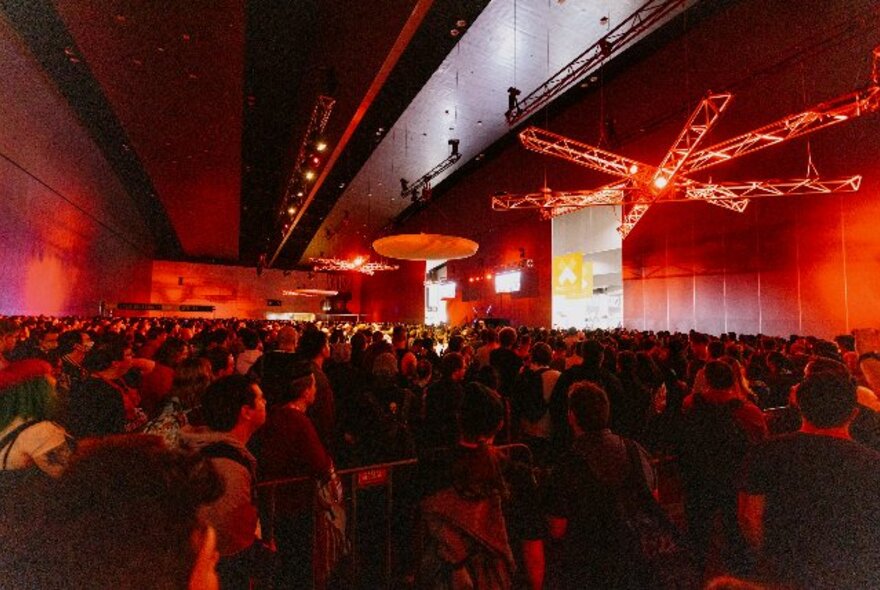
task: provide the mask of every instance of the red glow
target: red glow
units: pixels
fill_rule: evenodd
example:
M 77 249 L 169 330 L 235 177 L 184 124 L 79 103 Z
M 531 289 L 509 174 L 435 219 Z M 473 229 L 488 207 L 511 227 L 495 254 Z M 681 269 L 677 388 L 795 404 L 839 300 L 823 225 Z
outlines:
M 489 274 L 486 274 L 485 277 L 486 280 L 490 280 L 494 277 L 493 276 L 490 272 Z

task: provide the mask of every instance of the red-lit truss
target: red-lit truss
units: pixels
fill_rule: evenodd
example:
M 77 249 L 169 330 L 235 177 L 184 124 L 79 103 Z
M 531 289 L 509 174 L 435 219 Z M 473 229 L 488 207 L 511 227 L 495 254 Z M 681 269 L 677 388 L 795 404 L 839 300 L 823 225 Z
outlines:
M 359 256 L 351 260 L 332 258 L 310 258 L 310 262 L 314 265 L 313 271 L 318 272 L 360 272 L 371 276 L 377 272 L 397 270 L 400 266 L 387 264 L 382 262 L 370 262 L 368 258 Z
M 593 190 L 558 192 L 545 188 L 538 192 L 524 195 L 498 194 L 491 197 L 494 210 L 540 209 L 545 219 L 590 206 L 622 206 L 623 217 L 618 231 L 624 239 L 654 202 L 658 201 L 699 200 L 739 212 L 743 212 L 751 198 L 789 195 L 821 194 L 857 191 L 862 177 L 854 176 L 842 179 L 824 180 L 810 174 L 808 178 L 779 181 L 769 180 L 732 183 L 706 183 L 691 179 L 687 175 L 880 109 L 880 46 L 874 50 L 874 67 L 872 85 L 815 106 L 805 111 L 703 149 L 696 149 L 730 103 L 729 93 L 709 94 L 700 102 L 661 163 L 656 167 L 535 127 L 526 128 L 519 136 L 524 147 L 539 153 L 560 158 L 620 178 L 614 182 Z

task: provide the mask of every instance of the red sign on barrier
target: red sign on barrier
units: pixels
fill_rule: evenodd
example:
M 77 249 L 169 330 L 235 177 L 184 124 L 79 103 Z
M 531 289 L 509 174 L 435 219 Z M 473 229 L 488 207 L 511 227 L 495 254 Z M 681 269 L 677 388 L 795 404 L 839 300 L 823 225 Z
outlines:
M 359 488 L 383 485 L 387 483 L 389 474 L 387 468 L 380 468 L 376 469 L 371 469 L 359 472 L 356 477 L 356 484 Z

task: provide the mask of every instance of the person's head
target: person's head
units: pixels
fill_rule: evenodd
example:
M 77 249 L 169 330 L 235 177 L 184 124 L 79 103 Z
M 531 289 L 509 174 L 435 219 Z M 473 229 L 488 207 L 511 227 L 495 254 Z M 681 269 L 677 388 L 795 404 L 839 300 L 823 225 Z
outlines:
M 811 370 L 807 375 L 802 383 L 796 387 L 795 401 L 805 421 L 816 427 L 825 429 L 843 426 L 849 423 L 855 415 L 857 406 L 856 383 L 847 373 L 838 370 L 820 371 Z
M 297 348 L 297 352 L 301 354 L 303 358 L 310 360 L 322 360 L 328 358 L 330 354 L 328 339 L 326 334 L 323 331 L 313 328 L 306 331 L 300 338 Z
M 62 356 L 69 355 L 76 355 L 81 360 L 84 355 L 93 345 L 91 338 L 88 333 L 82 330 L 69 330 L 59 335 L 58 346 L 58 354 Z
M 461 404 L 459 422 L 461 436 L 463 440 L 473 442 L 480 440 L 491 441 L 500 430 L 503 424 L 504 414 L 504 405 L 499 395 L 484 385 L 476 382 L 471 382 L 465 385 Z
M 573 384 L 569 389 L 569 421 L 574 429 L 586 432 L 594 432 L 608 428 L 610 421 L 610 405 L 606 392 L 596 383 L 588 381 L 580 381 Z
M 501 347 L 504 348 L 512 348 L 516 344 L 518 337 L 516 330 L 513 328 L 508 326 L 501 329 L 498 335 L 498 339 Z
M 206 337 L 206 347 L 209 349 L 216 347 L 222 347 L 224 348 L 228 346 L 229 338 L 229 332 L 224 328 L 216 328 L 208 333 Z
M 247 328 L 241 328 L 238 333 L 240 339 L 243 345 L 246 350 L 254 350 L 258 349 L 260 342 L 259 334 L 254 330 Z
M 408 379 L 415 379 L 417 376 L 418 359 L 412 352 L 407 352 L 401 357 L 400 368 L 400 373 Z
M 56 350 L 59 345 L 59 338 L 61 334 L 61 330 L 57 327 L 51 326 L 41 333 L 39 345 L 40 349 L 46 352 L 50 352 Z
M 431 362 L 425 359 L 423 359 L 418 361 L 416 368 L 416 373 L 419 380 L 423 382 L 427 382 L 431 380 L 433 372 L 433 366 Z
M 291 371 L 289 385 L 277 400 L 279 404 L 285 404 L 293 402 L 303 402 L 307 407 L 314 403 L 317 388 L 312 365 L 307 361 L 296 362 Z
M 488 328 L 484 328 L 481 333 L 481 339 L 484 344 L 495 344 L 498 340 L 498 335 L 494 329 Z
M 707 349 L 708 355 L 710 359 L 718 359 L 725 354 L 725 343 L 720 340 L 713 340 L 707 344 Z
M 836 343 L 824 340 L 818 340 L 813 343 L 812 350 L 813 354 L 818 357 L 829 359 L 836 361 L 842 361 L 842 357 Z
M 463 379 L 465 371 L 465 366 L 463 357 L 458 353 L 448 353 L 441 358 L 440 365 L 441 374 L 444 379 L 456 381 L 460 381 Z
M 234 370 L 234 358 L 231 352 L 226 347 L 214 347 L 205 351 L 204 356 L 209 362 L 211 366 L 213 375 L 215 379 L 233 374 Z
M 457 334 L 450 337 L 448 345 L 447 352 L 456 352 L 461 353 L 465 343 L 464 337 Z
M 185 408 L 192 408 L 200 403 L 201 397 L 214 377 L 210 361 L 202 357 L 196 358 L 187 358 L 177 366 L 174 373 L 170 395 L 176 396 Z
M 17 343 L 20 327 L 14 320 L 6 318 L 0 318 L 0 355 L 11 351 Z
M 635 373 L 638 361 L 636 354 L 631 351 L 622 351 L 617 356 L 617 365 L 620 374 L 633 374 Z
M 217 589 L 215 533 L 199 517 L 199 507 L 219 499 L 223 491 L 222 481 L 210 463 L 198 455 L 168 449 L 160 437 L 128 434 L 82 441 L 63 475 L 39 494 L 22 495 L 16 504 L 20 510 L 4 512 L 0 535 L 4 556 L 0 578 L 11 587 L 133 590 L 143 588 Z
M 278 350 L 287 351 L 292 351 L 296 350 L 298 341 L 298 332 L 291 326 L 284 326 L 279 331 L 276 338 L 276 346 Z
M 604 359 L 604 346 L 597 340 L 588 340 L 580 343 L 580 355 L 583 359 L 584 366 L 591 367 L 597 367 L 601 366 Z
M 0 430 L 5 429 L 15 418 L 22 418 L 26 420 L 44 420 L 52 418 L 56 409 L 57 401 L 55 390 L 55 381 L 52 375 L 52 367 L 44 361 L 34 359 L 12 362 L 6 369 L 0 371 Z
M 706 363 L 704 367 L 704 374 L 708 387 L 717 391 L 728 391 L 732 389 L 735 383 L 735 375 L 733 369 L 729 364 L 719 360 L 713 360 Z
M 376 378 L 392 379 L 398 374 L 397 359 L 395 354 L 388 352 L 383 352 L 374 358 L 372 368 L 372 373 Z
M 532 364 L 539 367 L 544 367 L 549 365 L 553 357 L 553 352 L 549 345 L 542 342 L 534 345 L 530 351 Z
M 183 340 L 173 337 L 168 337 L 162 343 L 157 350 L 154 356 L 154 360 L 159 364 L 172 368 L 176 368 L 188 355 L 188 346 Z
M 123 335 L 110 332 L 104 335 L 94 347 L 86 353 L 82 364 L 85 369 L 93 373 L 103 373 L 111 370 L 118 374 L 124 373 L 131 367 L 132 350 L 130 344 Z
M 210 429 L 219 432 L 228 432 L 236 428 L 244 432 L 248 435 L 252 434 L 262 426 L 266 418 L 266 403 L 260 387 L 244 375 L 230 375 L 221 378 L 210 384 L 202 396 L 202 409 L 205 422 Z

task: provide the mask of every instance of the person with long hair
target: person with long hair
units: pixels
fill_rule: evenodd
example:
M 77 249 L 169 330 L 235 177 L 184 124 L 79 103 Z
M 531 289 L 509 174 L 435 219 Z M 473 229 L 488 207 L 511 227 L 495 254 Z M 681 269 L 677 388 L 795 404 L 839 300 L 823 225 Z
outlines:
M 178 448 L 180 441 L 180 430 L 188 424 L 201 425 L 201 397 L 212 381 L 212 373 L 210 361 L 203 357 L 186 359 L 179 365 L 175 371 L 171 389 L 164 402 L 158 416 L 145 425 L 143 432 L 157 435 L 162 437 L 170 448 Z

